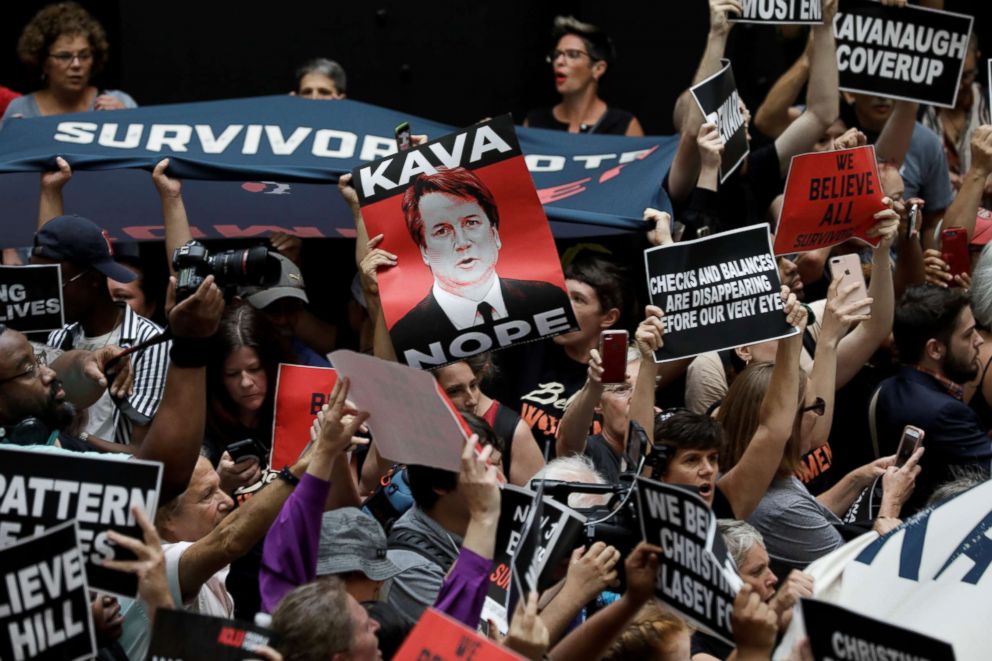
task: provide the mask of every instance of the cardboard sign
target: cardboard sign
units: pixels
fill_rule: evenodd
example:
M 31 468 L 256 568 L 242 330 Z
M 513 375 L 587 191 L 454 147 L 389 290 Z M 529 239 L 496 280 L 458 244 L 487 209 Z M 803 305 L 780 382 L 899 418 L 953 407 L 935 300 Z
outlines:
M 107 569 L 98 564 L 102 559 L 135 559 L 134 554 L 122 547 L 109 544 L 106 533 L 108 529 L 139 539 L 144 535 L 131 512 L 131 505 L 139 505 L 152 521 L 158 506 L 162 464 L 158 462 L 104 459 L 66 451 L 58 454 L 0 446 L 0 549 L 65 521 L 76 520 L 79 525 L 79 543 L 89 584 L 92 588 L 128 598 L 137 596 L 137 578 L 132 574 Z
M 72 521 L 50 528 L 47 532 L 0 549 L 0 659 L 7 661 L 41 660 L 66 661 L 93 657 L 96 652 L 88 589 L 78 538 L 78 525 Z
M 156 612 L 147 659 L 151 661 L 181 661 L 185 659 L 209 659 L 213 661 L 237 661 L 243 659 L 257 659 L 256 650 L 262 646 L 271 646 L 275 635 L 270 630 L 240 621 L 204 615 L 187 611 L 162 608 Z
M 462 450 L 471 432 L 430 373 L 344 349 L 331 353 L 330 358 L 340 374 L 348 377 L 351 382 L 349 397 L 358 409 L 369 412 L 368 425 L 380 454 L 393 462 L 434 467 L 458 473 L 460 469 Z
M 728 17 L 731 22 L 769 24 L 805 24 L 814 25 L 823 23 L 822 6 L 822 0 L 742 0 L 743 11 L 740 17 L 728 13 Z
M 735 597 L 741 583 L 734 569 L 714 554 L 714 543 L 719 537 L 716 526 L 716 518 L 709 506 L 697 495 L 685 489 L 644 478 L 637 478 L 637 501 L 643 539 L 662 548 L 655 592 L 661 601 L 710 634 L 733 646 L 731 615 Z
M 834 29 L 840 90 L 874 95 L 954 108 L 973 20 L 970 16 L 912 5 L 904 7 L 890 7 L 868 0 L 843 0 L 834 19 Z
M 269 465 L 276 470 L 295 463 L 310 441 L 310 429 L 314 420 L 324 404 L 329 402 L 331 392 L 337 379 L 335 369 L 287 364 L 280 364 L 277 375 L 272 442 Z
M 875 223 L 874 214 L 886 208 L 882 201 L 884 194 L 879 178 L 873 145 L 852 149 L 796 155 L 791 160 L 782 207 L 776 231 L 774 247 L 776 255 L 810 251 L 838 244 L 852 238 L 858 238 L 873 245 L 878 245 L 880 238 L 868 239 L 866 233 Z
M 955 657 L 952 646 L 940 640 L 822 601 L 803 598 L 800 602 L 803 620 L 814 658 L 820 660 L 859 658 L 900 659 L 926 659 L 930 661 L 954 661 Z
M 441 612 L 428 607 L 410 632 L 403 644 L 393 657 L 393 661 L 452 661 L 462 659 L 477 661 L 522 661 L 523 657 L 518 655 L 511 650 L 488 639 Z
M 0 323 L 21 332 L 51 331 L 62 328 L 64 324 L 62 293 L 61 268 L 56 264 L 44 265 L 14 266 L 0 266 Z
M 472 126 L 411 150 L 354 169 L 353 178 L 369 235 L 385 234 L 380 247 L 398 256 L 398 266 L 380 271 L 378 278 L 385 318 L 398 359 L 414 367 L 436 367 L 476 354 L 563 333 L 577 328 L 552 235 L 517 140 L 511 117 L 507 115 Z
M 735 171 L 750 151 L 747 139 L 747 125 L 741 109 L 742 102 L 738 93 L 730 61 L 722 59 L 723 69 L 689 89 L 707 122 L 714 124 L 718 127 L 724 146 L 720 162 L 721 184 Z
M 772 255 L 767 224 L 759 224 L 698 239 L 647 249 L 644 254 L 650 302 L 664 310 L 664 345 L 655 355 L 655 362 L 663 362 L 704 353 L 794 335 L 798 330 L 786 323 L 780 292 L 780 283 L 775 259 Z

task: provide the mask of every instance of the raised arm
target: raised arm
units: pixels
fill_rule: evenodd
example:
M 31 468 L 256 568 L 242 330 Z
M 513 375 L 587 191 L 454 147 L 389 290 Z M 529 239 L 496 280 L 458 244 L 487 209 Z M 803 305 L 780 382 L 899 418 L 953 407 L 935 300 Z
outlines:
M 195 293 L 179 304 L 175 304 L 175 278 L 171 279 L 167 299 L 169 326 L 173 335 L 170 359 L 162 401 L 140 446 L 135 453 L 135 458 L 163 462 L 163 470 L 160 502 L 166 502 L 186 490 L 198 457 L 204 433 L 206 413 L 206 366 L 209 348 L 208 340 L 217 330 L 224 307 L 223 296 L 212 275 L 206 278 Z
M 172 262 L 172 257 L 175 251 L 193 238 L 190 228 L 181 192 L 181 180 L 167 176 L 166 172 L 170 160 L 166 158 L 159 162 L 154 169 L 152 176 L 153 182 L 159 194 L 162 207 L 165 235 L 165 242 L 166 258 L 170 274 L 175 274 Z
M 754 118 L 754 126 L 765 135 L 773 139 L 782 134 L 800 114 L 797 110 L 793 108 L 803 87 L 810 77 L 810 55 L 812 44 L 812 38 L 810 38 L 803 53 L 783 75 L 774 83 L 756 112 Z
M 397 263 L 397 257 L 391 253 L 377 247 L 385 236 L 380 234 L 366 242 L 366 248 L 358 265 L 360 278 L 369 314 L 374 321 L 373 346 L 373 352 L 375 356 L 384 360 L 397 361 L 397 357 L 386 326 L 383 309 L 379 295 L 379 288 L 377 278 L 379 269 L 395 267 Z
M 787 128 L 775 141 L 782 177 L 787 174 L 791 160 L 794 155 L 810 151 L 825 131 L 836 119 L 839 113 L 839 82 L 836 58 L 836 48 L 832 25 L 837 6 L 837 0 L 823 0 L 823 23 L 814 26 L 812 30 L 813 43 L 810 58 L 810 83 L 807 87 L 807 110 Z
M 738 462 L 719 479 L 719 487 L 730 501 L 736 518 L 745 519 L 752 513 L 766 492 L 780 465 L 785 447 L 792 434 L 797 411 L 799 380 L 799 359 L 802 348 L 802 338 L 807 319 L 806 310 L 784 285 L 782 291 L 787 322 L 800 330 L 797 334 L 779 341 L 772 375 L 760 408 L 758 426 L 749 444 Z
M 970 167 L 961 180 L 961 186 L 953 201 L 944 213 L 944 227 L 961 227 L 966 228 L 969 242 L 974 235 L 977 212 L 983 197 L 986 183 L 992 170 L 992 125 L 984 125 L 977 128 L 973 134 L 970 147 L 972 156 Z
M 630 554 L 625 563 L 627 590 L 622 597 L 598 612 L 575 629 L 550 651 L 549 656 L 552 661 L 565 661 L 575 659 L 599 659 L 649 598 L 653 597 L 658 569 L 658 558 L 663 549 L 641 541 Z
M 46 172 L 41 175 L 40 197 L 39 204 L 38 229 L 42 228 L 47 222 L 56 217 L 64 214 L 64 207 L 62 191 L 65 185 L 72 176 L 72 171 L 67 161 L 61 157 L 56 157 L 57 171 Z
M 645 309 L 645 319 L 639 325 L 635 333 L 636 344 L 641 356 L 640 366 L 629 403 L 629 418 L 639 424 L 648 436 L 649 442 L 653 442 L 655 390 L 659 366 L 654 359 L 654 352 L 663 346 L 664 325 L 663 320 L 663 309 L 649 304 Z
M 680 201 L 687 199 L 696 181 L 699 169 L 699 155 L 695 143 L 698 131 L 704 119 L 691 96 L 691 92 L 685 90 L 676 102 L 674 124 L 680 128 L 680 142 L 669 173 L 669 195 L 673 200 Z M 710 25 L 705 50 L 692 81 L 692 86 L 719 72 L 726 47 L 727 39 L 732 25 L 727 18 L 730 12 L 740 16 L 742 9 L 740 0 L 709 0 Z
M 346 400 L 350 383 L 347 378 L 342 378 L 334 385 L 329 402 L 318 414 L 311 427 L 311 437 L 314 447 L 310 462 L 298 488 L 286 500 L 265 540 L 259 581 L 263 610 L 272 612 L 284 596 L 293 589 L 315 578 L 317 558 L 324 505 L 329 491 L 333 466 L 351 442 L 354 433 L 368 414 L 355 412 L 346 415 Z
M 901 166 L 909 150 L 916 121 L 918 103 L 902 100 L 896 100 L 893 111 L 882 130 L 875 144 L 876 158 L 881 162 L 892 163 L 897 169 Z
M 603 372 L 602 362 L 598 350 L 594 349 L 590 351 L 587 373 L 587 379 L 581 390 L 572 398 L 564 412 L 556 432 L 556 455 L 561 457 L 584 453 L 588 434 L 593 421 L 595 409 L 598 406 L 604 390 L 604 386 L 601 381 Z
M 854 314 L 872 303 L 871 297 L 850 301 L 850 295 L 858 288 L 858 284 L 853 282 L 841 288 L 841 276 L 837 275 L 829 286 L 821 330 L 817 340 L 814 362 L 806 392 L 805 405 L 810 407 L 820 398 L 824 403 L 824 410 L 818 415 L 814 416 L 813 425 L 802 437 L 802 454 L 827 443 L 833 419 L 836 389 L 837 349 L 839 343 L 853 322 L 865 322 L 871 314 Z
M 870 237 L 880 236 L 882 240 L 873 253 L 872 270 L 868 293 L 873 302 L 870 318 L 860 324 L 840 341 L 837 352 L 837 364 L 836 387 L 841 388 L 855 376 L 890 333 L 894 317 L 895 299 L 890 254 L 890 248 L 898 232 L 899 214 L 890 208 L 874 214 L 877 224 L 868 231 Z

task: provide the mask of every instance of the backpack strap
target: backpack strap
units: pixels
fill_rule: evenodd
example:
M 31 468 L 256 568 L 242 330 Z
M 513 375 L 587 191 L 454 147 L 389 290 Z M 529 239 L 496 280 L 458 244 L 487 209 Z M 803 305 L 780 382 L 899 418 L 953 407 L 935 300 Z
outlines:
M 413 552 L 439 566 L 446 573 L 454 562 L 447 552 L 436 544 L 428 537 L 419 532 L 405 528 L 399 529 L 393 527 L 388 537 L 388 548 L 392 550 L 399 549 Z

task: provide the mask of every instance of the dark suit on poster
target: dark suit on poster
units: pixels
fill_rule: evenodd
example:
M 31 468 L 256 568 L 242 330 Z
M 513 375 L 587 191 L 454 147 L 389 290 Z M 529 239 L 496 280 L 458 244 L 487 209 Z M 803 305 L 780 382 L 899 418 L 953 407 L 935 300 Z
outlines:
M 439 341 L 447 354 L 449 345 L 458 335 L 473 331 L 482 331 L 485 327 L 481 324 L 471 328 L 457 329 L 430 291 L 418 304 L 397 321 L 389 331 L 397 356 L 403 361 L 404 351 L 411 349 L 426 351 L 430 343 Z M 497 319 L 496 323 L 518 320 L 527 321 L 533 329 L 534 315 L 562 307 L 575 328 L 569 297 L 561 288 L 546 282 L 500 278 L 500 287 L 507 314 L 507 318 Z M 526 339 L 537 339 L 536 333 Z

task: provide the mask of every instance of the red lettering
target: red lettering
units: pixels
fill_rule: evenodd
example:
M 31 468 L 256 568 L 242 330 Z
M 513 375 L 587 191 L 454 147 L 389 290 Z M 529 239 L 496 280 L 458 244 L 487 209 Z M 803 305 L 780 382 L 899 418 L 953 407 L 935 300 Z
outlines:
M 134 226 L 124 227 L 122 231 L 131 239 L 138 240 L 164 240 L 164 227 L 161 225 L 147 225 L 145 226 Z M 206 238 L 206 234 L 201 230 L 194 226 L 190 226 L 191 233 L 194 239 L 200 239 Z
M 225 238 L 247 238 L 254 237 L 274 232 L 280 232 L 290 234 L 302 238 L 326 238 L 326 236 L 319 228 L 295 226 L 291 228 L 272 225 L 252 225 L 243 229 L 236 225 L 223 224 L 214 226 L 215 231 Z
M 580 180 L 548 188 L 540 189 L 537 191 L 541 204 L 546 204 L 564 199 L 580 193 L 586 190 L 585 184 L 591 181 L 591 177 L 587 177 Z
M 245 637 L 245 631 L 231 627 L 226 626 L 222 628 L 218 637 L 218 643 L 222 645 L 233 647 L 241 647 Z

